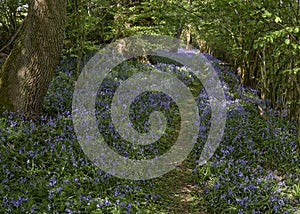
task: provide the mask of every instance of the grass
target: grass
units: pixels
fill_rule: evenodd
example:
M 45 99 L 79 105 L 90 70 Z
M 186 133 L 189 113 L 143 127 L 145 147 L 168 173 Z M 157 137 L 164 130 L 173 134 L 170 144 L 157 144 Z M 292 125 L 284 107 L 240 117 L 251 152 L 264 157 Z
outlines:
M 296 152 L 296 124 L 274 116 L 271 109 L 263 108 L 269 115 L 268 121 L 261 117 L 256 109 L 258 105 L 264 107 L 262 101 L 258 99 L 255 90 L 241 87 L 237 76 L 225 68 L 216 67 L 226 93 L 228 113 L 225 134 L 221 143 L 213 157 L 206 165 L 198 166 L 197 162 L 207 137 L 210 121 L 210 110 L 207 96 L 201 85 L 186 68 L 172 65 L 158 64 L 155 68 L 174 73 L 190 88 L 197 101 L 201 120 L 201 131 L 198 137 L 198 142 L 189 156 L 182 164 L 163 176 L 143 181 L 135 181 L 116 178 L 101 170 L 84 155 L 77 141 L 72 122 L 71 109 L 74 86 L 74 78 L 70 69 L 73 66 L 64 61 L 58 70 L 45 99 L 43 113 L 40 123 L 25 121 L 18 117 L 16 113 L 8 112 L 0 120 L 0 213 L 196 213 L 200 214 L 209 213 L 300 213 L 299 156 Z M 98 90 L 97 117 L 102 119 L 102 125 L 99 129 L 112 148 L 119 153 L 136 159 L 151 158 L 162 154 L 172 146 L 180 128 L 180 119 L 177 105 L 169 97 L 159 93 L 146 93 L 136 98 L 131 105 L 131 117 L 134 127 L 144 133 L 149 127 L 148 117 L 153 110 L 160 110 L 167 116 L 168 126 L 165 135 L 157 143 L 133 149 L 131 144 L 123 141 L 115 130 L 105 131 L 111 125 L 109 106 L 114 93 L 120 83 L 136 72 L 153 68 L 149 65 L 140 65 L 133 62 L 127 62 L 115 68 L 114 72 Z M 210 58 L 214 64 L 215 59 Z

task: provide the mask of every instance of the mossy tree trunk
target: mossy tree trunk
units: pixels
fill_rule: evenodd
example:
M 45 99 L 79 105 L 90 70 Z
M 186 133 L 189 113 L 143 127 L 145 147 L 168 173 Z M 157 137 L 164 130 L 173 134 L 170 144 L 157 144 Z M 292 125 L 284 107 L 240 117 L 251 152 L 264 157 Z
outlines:
M 64 34 L 65 30 L 66 8 L 66 4 L 65 0 L 29 0 L 29 6 L 28 15 L 25 19 L 23 28 L 19 37 L 15 43 L 13 49 L 0 70 L 0 113 L 5 109 L 14 111 L 18 111 L 30 118 L 35 119 L 40 113 L 43 100 L 57 65 L 63 45 Z

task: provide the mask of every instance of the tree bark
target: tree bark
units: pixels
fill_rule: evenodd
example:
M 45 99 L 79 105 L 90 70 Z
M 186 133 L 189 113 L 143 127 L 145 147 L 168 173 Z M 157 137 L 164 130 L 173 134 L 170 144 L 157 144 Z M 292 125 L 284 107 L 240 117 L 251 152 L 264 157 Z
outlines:
M 63 45 L 64 34 L 65 30 L 66 8 L 66 4 L 65 0 L 30 0 L 28 14 L 24 21 L 24 25 L 19 36 L 14 45 L 13 49 L 0 70 L 0 114 L 4 110 L 18 111 L 31 119 L 37 118 L 40 113 L 43 99 L 46 94 L 50 82 L 57 65 Z

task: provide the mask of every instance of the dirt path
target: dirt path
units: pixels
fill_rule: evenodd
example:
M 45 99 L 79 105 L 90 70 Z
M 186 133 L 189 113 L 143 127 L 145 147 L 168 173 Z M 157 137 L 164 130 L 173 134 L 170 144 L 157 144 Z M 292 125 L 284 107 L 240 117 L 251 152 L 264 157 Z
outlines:
M 200 205 L 198 200 L 195 199 L 194 195 L 201 190 L 193 183 L 192 178 L 192 174 L 193 166 L 186 160 L 178 167 L 166 175 L 162 177 L 159 185 L 161 189 L 160 191 L 164 200 L 168 205 L 169 209 L 168 213 L 181 214 L 185 213 L 190 214 L 206 214 L 206 212 L 200 210 Z

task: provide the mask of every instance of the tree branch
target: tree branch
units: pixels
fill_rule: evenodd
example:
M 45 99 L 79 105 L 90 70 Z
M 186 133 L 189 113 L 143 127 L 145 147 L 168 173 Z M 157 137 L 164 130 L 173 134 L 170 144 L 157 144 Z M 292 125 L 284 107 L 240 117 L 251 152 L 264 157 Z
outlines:
M 23 26 L 24 21 L 23 21 L 20 26 L 11 38 L 9 42 L 0 49 L 0 53 L 4 50 L 10 45 L 12 44 L 17 37 L 21 30 Z

